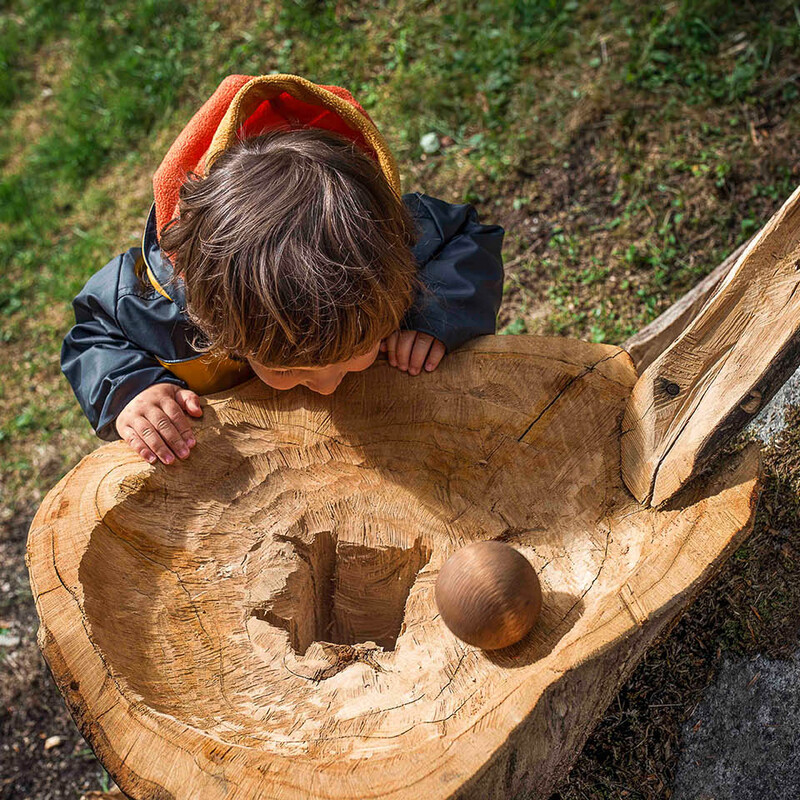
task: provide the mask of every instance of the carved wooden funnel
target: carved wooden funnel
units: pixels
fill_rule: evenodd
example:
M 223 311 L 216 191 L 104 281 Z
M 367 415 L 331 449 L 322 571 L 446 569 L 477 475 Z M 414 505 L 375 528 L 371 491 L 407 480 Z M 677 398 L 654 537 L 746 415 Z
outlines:
M 83 460 L 48 494 L 31 527 L 28 560 L 45 658 L 79 728 L 124 793 L 134 799 L 329 800 L 545 797 L 568 770 L 593 726 L 652 640 L 671 624 L 751 526 L 757 494 L 758 452 L 751 449 L 690 486 L 666 509 L 644 507 L 626 490 L 620 475 L 620 420 L 638 376 L 628 355 L 618 348 L 560 338 L 485 337 L 451 354 L 436 372 L 412 378 L 383 364 L 349 377 L 327 398 L 300 389 L 278 393 L 255 381 L 209 399 L 191 459 L 168 467 L 147 465 L 120 442 L 103 446 Z M 507 540 L 531 560 L 542 581 L 545 611 L 529 636 L 505 651 L 484 652 L 457 641 L 437 616 L 433 592 L 437 571 L 454 549 L 475 539 Z

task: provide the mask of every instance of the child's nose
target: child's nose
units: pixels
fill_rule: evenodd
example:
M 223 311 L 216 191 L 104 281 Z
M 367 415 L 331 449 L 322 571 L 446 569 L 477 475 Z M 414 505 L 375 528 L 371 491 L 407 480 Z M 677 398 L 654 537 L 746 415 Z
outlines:
M 344 375 L 340 374 L 324 380 L 317 379 L 308 381 L 306 384 L 311 390 L 324 395 L 332 394 L 338 386 Z

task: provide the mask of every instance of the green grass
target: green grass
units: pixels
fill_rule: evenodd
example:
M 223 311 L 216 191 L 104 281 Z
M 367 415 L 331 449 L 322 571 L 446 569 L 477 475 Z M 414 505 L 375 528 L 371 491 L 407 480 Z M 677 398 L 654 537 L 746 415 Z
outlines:
M 284 38 L 278 67 L 290 72 L 301 62 L 309 79 L 348 86 L 364 107 L 388 124 L 400 161 L 418 159 L 422 151 L 419 139 L 428 132 L 453 138 L 457 147 L 472 147 L 471 159 L 496 177 L 508 166 L 506 139 L 512 132 L 508 125 L 510 104 L 527 68 L 559 50 L 568 40 L 578 3 L 543 0 L 528 2 L 486 0 L 472 4 L 419 2 L 401 21 L 390 11 L 364 13 L 363 6 L 350 4 L 352 24 L 342 25 L 333 4 L 290 2 L 283 4 L 275 30 Z

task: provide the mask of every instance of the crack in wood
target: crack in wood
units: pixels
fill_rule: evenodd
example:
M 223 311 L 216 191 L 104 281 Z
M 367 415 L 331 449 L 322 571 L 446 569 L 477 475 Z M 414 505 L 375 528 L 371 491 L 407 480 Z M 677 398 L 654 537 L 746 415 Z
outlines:
M 611 355 L 603 358 L 595 363 L 587 367 L 581 372 L 569 379 L 564 386 L 542 410 L 517 439 L 521 444 L 531 430 L 542 417 L 576 381 L 580 380 L 588 374 L 593 373 L 598 366 L 603 363 L 617 357 L 625 351 L 621 350 Z

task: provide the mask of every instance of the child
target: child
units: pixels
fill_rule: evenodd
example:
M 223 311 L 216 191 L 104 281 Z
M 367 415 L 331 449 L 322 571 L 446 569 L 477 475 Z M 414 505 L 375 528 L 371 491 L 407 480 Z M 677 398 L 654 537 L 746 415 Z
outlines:
M 473 206 L 449 204 L 417 192 L 401 195 L 396 163 L 369 116 L 344 88 L 318 85 L 294 75 L 228 76 L 176 139 L 154 176 L 154 197 L 140 246 L 116 257 L 92 277 L 73 303 L 77 322 L 64 339 L 61 366 L 99 438 L 123 439 L 150 463 L 186 458 L 195 443 L 188 418 L 202 415 L 199 395 L 226 389 L 254 375 L 280 391 L 301 384 L 324 395 L 333 392 L 346 373 L 365 369 L 385 350 L 390 364 L 412 375 L 435 369 L 443 355 L 475 336 L 494 333 L 502 292 L 502 227 L 480 224 Z

